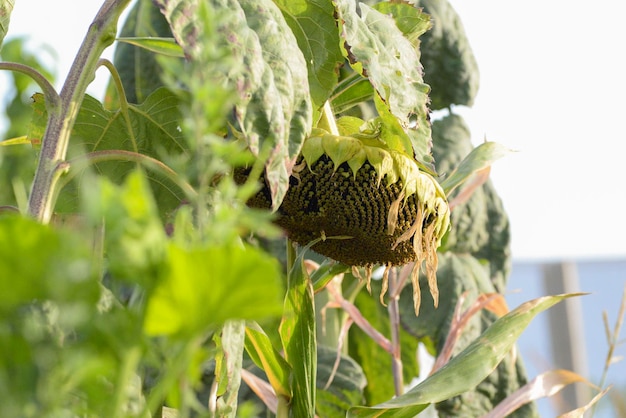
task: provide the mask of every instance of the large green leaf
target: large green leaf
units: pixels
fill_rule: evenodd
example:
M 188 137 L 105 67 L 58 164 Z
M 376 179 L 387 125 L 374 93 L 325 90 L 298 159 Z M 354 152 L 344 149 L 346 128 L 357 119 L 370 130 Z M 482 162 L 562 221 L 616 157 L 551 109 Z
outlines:
M 335 25 L 334 8 L 331 2 L 326 0 L 274 0 L 281 10 L 287 23 L 293 32 L 303 53 L 307 64 L 309 85 L 312 100 L 316 109 L 320 110 L 337 83 L 339 67 L 344 61 L 339 45 L 339 35 L 334 29 Z
M 420 42 L 419 38 L 431 28 L 432 24 L 430 16 L 426 14 L 420 9 L 409 3 L 384 1 L 373 5 L 375 9 L 384 14 L 388 14 L 392 15 L 398 27 L 404 35 L 414 46 L 419 47 Z
M 415 155 L 420 162 L 430 163 L 431 134 L 427 108 L 429 87 L 423 82 L 418 52 L 412 43 L 404 35 L 391 16 L 379 12 L 360 2 L 358 12 L 356 2 L 348 0 L 338 0 L 336 4 L 339 17 L 341 35 L 344 40 L 345 53 L 352 67 L 370 80 L 376 91 L 411 138 Z
M 168 249 L 168 265 L 163 277 L 148 300 L 145 322 L 145 331 L 150 335 L 194 336 L 219 325 L 230 319 L 261 319 L 279 314 L 281 309 L 280 299 L 282 294 L 280 279 L 280 269 L 276 261 L 260 250 L 253 247 L 238 245 L 206 246 L 185 248 L 170 242 Z
M 510 351 L 520 334 L 537 314 L 566 298 L 580 294 L 566 294 L 539 298 L 522 304 L 518 308 L 494 322 L 483 334 L 444 366 L 427 379 L 404 394 L 393 399 L 373 407 L 352 407 L 348 413 L 348 417 L 413 417 L 424 409 L 430 404 L 448 399 L 472 389 L 493 371 L 500 362 Z
M 452 104 L 471 106 L 478 91 L 479 85 L 479 73 L 477 64 L 465 33 L 461 19 L 448 0 L 417 0 L 417 4 L 423 7 L 425 12 L 432 16 L 433 28 L 422 37 L 422 62 L 424 66 L 424 79 L 432 87 L 431 96 L 433 109 L 449 108 Z
M 112 111 L 105 109 L 101 103 L 92 97 L 85 96 L 73 129 L 69 153 L 70 157 L 76 157 L 88 152 L 112 150 L 122 150 L 140 153 L 161 160 L 167 160 L 186 152 L 186 144 L 180 129 L 179 97 L 164 88 L 160 88 L 152 93 L 144 102 L 138 105 L 129 104 L 126 109 Z M 181 190 L 163 176 L 151 171 L 149 176 L 152 180 L 151 185 L 156 198 L 160 203 L 159 207 L 164 213 L 174 208 L 186 197 Z M 109 161 L 101 162 L 94 166 L 97 172 L 104 174 L 117 183 L 121 182 L 125 175 L 136 167 L 136 163 L 120 158 Z M 75 206 L 75 191 L 69 189 L 59 200 L 58 211 L 73 211 Z
M 234 127 L 256 155 L 269 155 L 266 164 L 266 179 L 271 193 L 273 208 L 279 206 L 287 190 L 292 167 L 304 141 L 312 126 L 312 111 L 306 61 L 295 37 L 278 7 L 270 0 L 260 0 L 240 2 L 233 0 L 214 0 L 206 4 L 180 0 L 159 0 L 158 3 L 172 27 L 174 35 L 188 55 L 193 59 L 201 56 L 202 48 L 211 48 L 216 46 L 197 44 L 200 27 L 197 16 L 207 12 L 211 17 L 217 39 L 216 44 L 228 50 L 233 64 L 224 70 L 224 76 L 240 96 L 234 114 Z
M 359 364 L 351 358 L 343 354 L 338 354 L 335 349 L 321 345 L 318 348 L 317 360 L 318 366 L 316 404 L 316 412 L 318 416 L 328 418 L 344 418 L 347 411 L 350 407 L 363 401 L 363 390 L 366 384 L 365 376 Z
M 449 251 L 457 253 L 470 253 L 483 263 L 489 263 L 490 277 L 495 286 L 496 291 L 503 293 L 511 262 L 509 221 L 507 215 L 491 181 L 487 180 L 484 184 L 475 190 L 467 201 L 455 207 L 451 214 L 451 229 L 445 237 L 440 251 Z M 449 176 L 473 149 L 469 128 L 460 115 L 451 114 L 433 122 L 433 155 L 435 159 L 437 172 L 444 177 Z M 462 189 L 458 188 L 447 197 L 452 201 Z
M 117 44 L 114 55 L 114 63 L 120 75 L 127 99 L 130 103 L 141 103 L 155 90 L 163 85 L 161 78 L 162 70 L 158 64 L 154 53 L 131 43 L 124 42 Z M 139 0 L 130 11 L 123 25 L 120 33 L 120 37 L 172 37 L 168 23 L 158 9 L 154 5 L 151 0 Z M 110 83 L 107 92 L 107 98 L 106 103 L 108 108 L 113 103 L 117 102 L 116 93 L 114 93 L 114 84 Z
M 0 49 L 3 40 L 6 35 L 8 31 L 10 20 L 10 16 L 14 6 L 14 0 L 1 0 L 0 3 Z
M 292 389 L 293 397 L 291 405 L 293 415 L 302 418 L 315 416 L 316 383 L 317 365 L 316 363 L 317 353 L 315 311 L 313 287 L 303 262 L 304 251 L 301 252 L 289 273 L 289 286 L 284 304 L 283 316 L 279 330 L 286 358 L 292 369 Z
M 0 294 L 0 313 L 5 313 L 30 304 L 36 300 L 52 300 L 56 302 L 67 302 L 78 301 L 82 303 L 93 303 L 98 299 L 99 291 L 96 276 L 98 272 L 93 270 L 85 243 L 69 233 L 55 230 L 48 226 L 40 224 L 31 219 L 12 214 L 3 214 L 0 218 L 0 288 L 4 289 Z

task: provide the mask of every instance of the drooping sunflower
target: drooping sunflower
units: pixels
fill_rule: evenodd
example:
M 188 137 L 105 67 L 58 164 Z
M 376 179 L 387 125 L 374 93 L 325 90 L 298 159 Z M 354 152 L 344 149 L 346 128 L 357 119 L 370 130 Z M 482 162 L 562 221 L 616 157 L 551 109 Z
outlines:
M 290 187 L 279 209 L 277 222 L 287 233 L 290 239 L 302 245 L 321 238 L 312 248 L 316 252 L 351 266 L 364 266 L 367 272 L 368 288 L 372 267 L 379 265 L 385 266 L 381 299 L 386 291 L 388 272 L 391 267 L 414 262 L 411 278 L 413 283 L 415 311 L 419 311 L 420 299 L 418 279 L 420 268 L 424 265 L 431 292 L 436 303 L 438 294 L 436 281 L 437 257 L 436 251 L 449 227 L 449 207 L 443 190 L 433 176 L 420 168 L 416 161 L 406 153 L 393 149 L 374 135 L 334 135 L 317 127 L 305 141 L 290 180 Z M 249 202 L 252 206 L 270 207 L 268 191 L 263 190 Z

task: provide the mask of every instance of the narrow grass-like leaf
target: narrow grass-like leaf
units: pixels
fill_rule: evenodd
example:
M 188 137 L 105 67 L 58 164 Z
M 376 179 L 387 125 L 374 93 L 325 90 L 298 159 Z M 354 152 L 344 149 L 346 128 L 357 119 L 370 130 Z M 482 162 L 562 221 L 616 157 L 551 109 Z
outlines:
M 583 418 L 585 412 L 595 405 L 611 388 L 611 385 L 599 393 L 595 395 L 593 399 L 587 404 L 575 409 L 558 416 L 558 418 Z
M 289 382 L 289 378 L 291 373 L 291 368 L 287 362 L 273 346 L 268 336 L 261 329 L 251 325 L 247 325 L 245 330 L 246 336 L 245 344 L 246 350 L 256 365 L 264 371 L 268 378 L 269 382 L 277 395 L 282 395 L 291 398 L 292 394 Z
M 283 317 L 279 329 L 284 349 L 286 359 L 292 369 L 292 386 L 293 396 L 291 404 L 292 416 L 313 418 L 315 413 L 317 358 L 315 311 L 313 287 L 304 265 L 303 258 L 305 251 L 301 251 L 289 274 L 289 286 L 284 304 Z
M 489 166 L 495 161 L 503 157 L 512 151 L 500 144 L 488 141 L 481 144 L 472 150 L 452 173 L 441 182 L 441 184 L 447 196 L 473 174 Z
M 315 293 L 320 291 L 336 276 L 349 271 L 350 267 L 346 265 L 327 258 L 321 265 L 317 266 L 314 271 L 310 274 L 310 279 L 313 284 Z
M 168 56 L 184 58 L 184 51 L 176 42 L 174 38 L 160 37 L 118 37 L 117 41 L 126 43 L 140 47 L 149 51 Z
M 349 410 L 348 417 L 413 417 L 424 409 L 430 404 L 448 399 L 472 389 L 493 371 L 500 362 L 509 352 L 520 334 L 538 313 L 569 297 L 578 296 L 582 294 L 565 294 L 539 298 L 522 304 L 516 309 L 495 322 L 477 339 L 430 377 L 406 393 L 391 400 L 372 407 L 354 407 Z

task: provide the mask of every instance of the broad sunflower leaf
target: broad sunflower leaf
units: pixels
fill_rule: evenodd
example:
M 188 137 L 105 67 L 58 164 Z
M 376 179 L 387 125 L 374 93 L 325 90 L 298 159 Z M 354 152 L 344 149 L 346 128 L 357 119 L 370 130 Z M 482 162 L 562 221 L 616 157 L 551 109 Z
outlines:
M 361 403 L 363 399 L 363 390 L 366 384 L 365 376 L 359 364 L 351 358 L 343 354 L 338 354 L 335 349 L 321 345 L 318 349 L 317 361 L 318 365 L 316 407 L 317 416 L 328 418 L 344 418 L 347 410 L 353 405 Z
M 421 59 L 424 66 L 424 81 L 431 86 L 432 90 L 430 95 L 432 102 L 431 106 L 434 110 L 449 108 L 452 104 L 471 106 L 478 91 L 479 85 L 479 76 L 478 66 L 468 40 L 461 20 L 448 0 L 417 0 L 417 5 L 424 8 L 424 12 L 432 16 L 433 26 L 422 38 L 422 55 Z
M 543 297 L 524 303 L 514 310 L 496 321 L 477 339 L 440 369 L 427 379 L 404 394 L 381 404 L 371 407 L 354 407 L 349 410 L 348 417 L 413 417 L 424 409 L 430 404 L 448 399 L 472 389 L 493 371 L 500 362 L 510 351 L 520 334 L 537 314 L 566 298 L 581 294 L 565 294 L 561 295 Z
M 0 292 L 0 314 L 17 313 L 20 306 L 30 305 L 36 300 L 51 300 L 58 303 L 92 304 L 96 302 L 100 293 L 97 278 L 97 272 L 93 267 L 88 249 L 87 240 L 82 240 L 67 231 L 53 229 L 51 226 L 41 224 L 32 219 L 13 214 L 1 214 L 0 219 L 0 287 L 6 291 Z
M 266 164 L 265 176 L 271 193 L 273 209 L 279 206 L 287 190 L 291 171 L 304 140 L 312 127 L 312 110 L 306 61 L 295 37 L 278 7 L 270 0 L 259 0 L 240 2 L 233 0 L 213 0 L 206 4 L 195 1 L 171 0 L 158 0 L 158 4 L 173 28 L 174 36 L 191 59 L 197 58 L 201 48 L 215 46 L 198 44 L 198 32 L 202 26 L 197 23 L 199 11 L 208 13 L 220 37 L 216 42 L 230 52 L 231 59 L 238 64 L 226 69 L 224 76 L 239 95 L 239 100 L 235 108 L 233 126 L 255 155 L 269 155 Z
M 165 335 L 187 337 L 198 335 L 210 329 L 214 329 L 229 319 L 262 319 L 279 314 L 281 309 L 280 299 L 282 292 L 280 281 L 280 269 L 276 261 L 260 250 L 253 247 L 237 245 L 207 246 L 183 248 L 171 242 L 167 251 L 168 265 L 165 269 L 164 276 L 148 299 L 144 328 L 148 335 Z
M 420 42 L 419 40 L 420 36 L 427 32 L 432 26 L 431 17 L 420 9 L 409 3 L 384 1 L 373 5 L 375 9 L 384 14 L 392 15 L 398 27 L 409 41 L 417 48 Z
M 161 79 L 162 71 L 154 52 L 131 42 L 122 42 L 116 45 L 114 56 L 114 63 L 120 75 L 125 92 L 127 101 L 131 103 L 142 103 L 156 89 L 163 86 Z M 160 12 L 150 0 L 138 0 L 130 11 L 122 27 L 120 34 L 121 39 L 139 37 L 147 37 L 156 38 L 173 36 L 168 23 Z M 119 102 L 114 84 L 112 81 L 107 88 L 105 103 L 107 108 L 115 108 Z
M 308 72 L 308 77 L 311 97 L 316 111 L 322 107 L 337 83 L 339 67 L 344 61 L 339 45 L 339 35 L 334 29 L 335 25 L 334 8 L 331 2 L 326 0 L 274 0 L 274 2 L 281 10 L 287 23 L 293 32 L 306 61 Z
M 142 103 L 138 105 L 128 104 L 127 111 L 119 109 L 115 111 L 106 110 L 101 103 L 93 97 L 86 95 L 82 104 L 74 126 L 68 154 L 72 157 L 97 151 L 116 150 L 124 150 L 143 154 L 161 161 L 170 157 L 186 153 L 186 144 L 179 128 L 180 124 L 179 97 L 163 87 L 155 91 Z M 155 197 L 160 203 L 160 208 L 164 211 L 173 210 L 185 196 L 181 190 L 163 177 L 151 172 L 149 176 Z M 136 163 L 120 160 L 97 163 L 94 167 L 98 172 L 106 175 L 115 182 L 119 184 L 125 175 L 136 167 Z M 74 205 L 74 191 L 68 190 L 61 198 L 57 207 L 59 211 L 72 210 Z
M 340 25 L 340 33 L 344 41 L 344 52 L 354 70 L 368 78 L 376 91 L 411 139 L 416 159 L 425 164 L 429 164 L 433 161 L 430 155 L 431 143 L 431 132 L 427 109 L 429 87 L 423 82 L 419 53 L 398 27 L 392 17 L 382 13 L 362 3 L 358 4 L 358 11 L 356 2 L 348 0 L 338 0 L 336 4 Z

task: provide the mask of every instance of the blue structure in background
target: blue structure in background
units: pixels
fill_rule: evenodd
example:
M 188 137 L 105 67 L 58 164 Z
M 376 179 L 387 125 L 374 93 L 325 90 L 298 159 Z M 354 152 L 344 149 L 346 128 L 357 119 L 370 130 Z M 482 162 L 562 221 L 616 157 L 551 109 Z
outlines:
M 611 331 L 615 324 L 626 282 L 626 259 L 618 260 L 588 260 L 572 261 L 577 273 L 578 291 L 590 294 L 580 297 L 578 303 L 583 312 L 575 316 L 582 318 L 581 328 L 585 340 L 577 342 L 584 344 L 586 374 L 582 376 L 597 386 L 600 382 L 609 348 L 602 316 L 603 311 L 607 312 Z M 554 358 L 552 344 L 555 333 L 550 328 L 549 311 L 540 314 L 523 333 L 518 341 L 518 352 L 524 359 L 528 375 L 530 379 L 545 371 L 557 368 L 558 360 Z M 506 298 L 511 310 L 529 300 L 548 295 L 544 275 L 545 267 L 556 262 L 514 261 L 511 275 L 508 282 Z M 626 359 L 611 365 L 605 384 L 614 386 L 612 390 L 621 393 L 622 398 L 626 392 Z M 556 403 L 560 398 L 556 397 L 537 401 L 541 416 L 556 416 L 564 411 Z M 612 418 L 616 416 L 607 395 L 599 403 L 594 418 Z M 614 357 L 626 357 L 626 345 L 620 345 L 615 350 Z M 626 341 L 626 329 L 621 329 L 620 340 Z M 557 351 L 571 350 L 569 346 L 557 347 Z

